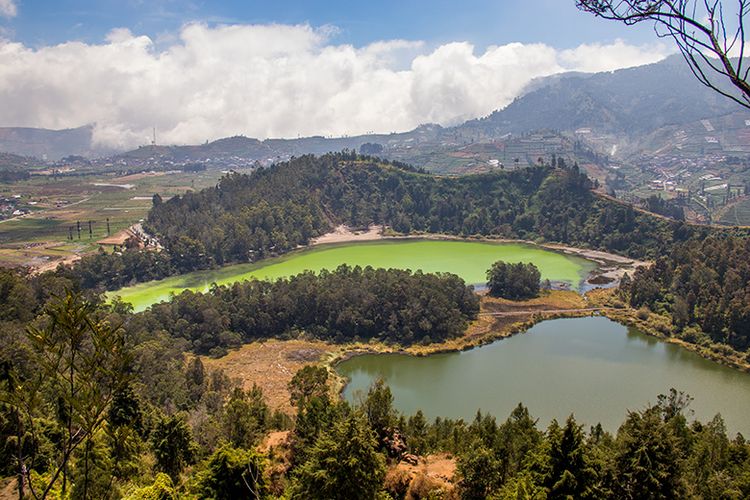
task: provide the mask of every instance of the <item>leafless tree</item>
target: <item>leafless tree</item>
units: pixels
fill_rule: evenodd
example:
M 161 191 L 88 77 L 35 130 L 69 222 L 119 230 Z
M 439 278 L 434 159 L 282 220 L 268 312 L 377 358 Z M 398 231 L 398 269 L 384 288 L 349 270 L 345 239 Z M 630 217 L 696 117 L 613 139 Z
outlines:
M 724 6 L 721 0 L 575 0 L 579 9 L 605 19 L 620 21 L 629 26 L 649 20 L 653 22 L 657 36 L 674 40 L 693 73 L 702 84 L 750 110 L 750 86 L 747 81 L 750 70 L 745 59 L 745 35 L 744 20 L 750 9 L 750 0 L 736 0 Z M 742 93 L 733 92 L 726 80 Z

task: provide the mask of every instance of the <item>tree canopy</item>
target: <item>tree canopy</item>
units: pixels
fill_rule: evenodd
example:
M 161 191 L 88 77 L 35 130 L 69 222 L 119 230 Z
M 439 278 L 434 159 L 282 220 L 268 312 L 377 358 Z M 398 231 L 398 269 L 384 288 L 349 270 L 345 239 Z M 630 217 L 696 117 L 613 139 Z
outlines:
M 487 272 L 487 285 L 490 295 L 513 300 L 529 299 L 538 296 L 540 289 L 540 284 L 541 274 L 538 268 L 532 263 L 508 263 L 501 261 L 496 261 Z

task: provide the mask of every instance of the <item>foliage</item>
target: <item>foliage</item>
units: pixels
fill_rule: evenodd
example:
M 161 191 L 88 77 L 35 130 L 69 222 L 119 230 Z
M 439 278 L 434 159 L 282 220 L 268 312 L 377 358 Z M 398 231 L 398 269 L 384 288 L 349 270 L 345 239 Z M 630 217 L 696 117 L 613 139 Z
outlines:
M 166 474 L 162 473 L 158 473 L 153 484 L 147 487 L 135 491 L 131 494 L 126 496 L 124 500 L 177 500 L 178 496 L 176 492 L 171 478 Z
M 385 475 L 385 459 L 376 449 L 376 440 L 365 419 L 355 414 L 352 414 L 336 424 L 331 431 L 322 433 L 310 451 L 308 459 L 297 471 L 292 491 L 292 498 L 306 499 L 310 498 L 343 499 L 356 498 L 366 500 L 375 498 L 382 485 Z
M 189 426 L 182 415 L 174 415 L 162 418 L 153 429 L 151 436 L 151 444 L 156 459 L 157 469 L 169 475 L 174 481 L 178 478 L 181 471 L 188 465 L 195 463 L 196 447 Z
M 694 325 L 716 342 L 724 343 L 743 351 L 750 347 L 750 262 L 747 257 L 750 253 L 750 239 L 731 236 L 716 236 L 701 240 L 692 240 L 675 246 L 673 251 L 659 258 L 653 266 L 639 269 L 630 281 L 622 283 L 621 292 L 634 308 L 646 306 L 652 310 L 666 309 L 670 313 L 678 333 Z
M 247 498 L 258 499 L 265 498 L 267 493 L 264 477 L 264 459 L 255 452 L 236 448 L 225 445 L 214 452 L 208 460 L 205 471 L 200 474 L 199 481 L 200 498 L 217 500 Z
M 394 269 L 390 270 L 342 266 L 333 271 L 309 272 L 273 282 L 247 281 L 224 287 L 214 287 L 206 294 L 187 291 L 175 297 L 171 302 L 152 306 L 150 310 L 140 314 L 150 329 L 165 330 L 174 337 L 187 339 L 195 352 L 203 354 L 221 354 L 227 348 L 257 339 L 277 337 L 303 331 L 318 338 L 339 342 L 372 338 L 408 345 L 416 342 L 445 340 L 463 334 L 469 320 L 477 316 L 479 305 L 477 296 L 459 277 L 449 274 L 426 274 Z
M 540 289 L 540 284 L 541 274 L 537 267 L 532 263 L 507 263 L 497 260 L 487 272 L 487 284 L 490 295 L 513 300 L 529 299 L 538 296 Z
M 75 453 L 83 445 L 78 465 L 75 495 L 88 498 L 97 459 L 93 454 L 96 434 L 106 421 L 108 408 L 116 392 L 122 388 L 129 377 L 127 368 L 129 357 L 122 330 L 93 317 L 95 305 L 70 292 L 63 298 L 54 300 L 47 306 L 44 320 L 27 328 L 26 340 L 31 350 L 28 361 L 36 369 L 31 373 L 16 365 L 8 365 L 3 399 L 9 402 L 21 431 L 19 438 L 27 431 L 32 433 L 32 441 L 40 441 L 34 434 L 37 428 L 36 418 L 42 415 L 53 418 L 56 436 L 56 453 L 50 464 L 50 474 L 39 492 L 31 491 L 35 497 L 46 498 L 61 479 L 61 491 L 65 495 L 68 485 L 69 465 Z M 36 449 L 32 448 L 28 458 L 19 454 L 17 466 L 29 474 L 35 465 Z M 23 446 L 23 439 L 18 439 L 18 446 Z
M 303 407 L 314 397 L 321 398 L 327 396 L 328 392 L 328 388 L 327 384 L 328 378 L 328 372 L 326 368 L 320 366 L 308 365 L 296 372 L 289 384 L 290 398 L 291 405 Z

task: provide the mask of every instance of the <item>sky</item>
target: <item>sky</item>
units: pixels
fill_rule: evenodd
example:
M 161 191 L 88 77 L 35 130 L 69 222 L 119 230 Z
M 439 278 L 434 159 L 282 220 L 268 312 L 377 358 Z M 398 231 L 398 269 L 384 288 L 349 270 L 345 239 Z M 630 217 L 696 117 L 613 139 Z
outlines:
M 64 128 L 95 124 L 95 140 L 105 146 L 123 148 L 144 144 L 155 126 L 161 143 L 198 143 L 231 135 L 245 135 L 259 138 L 316 135 L 347 135 L 408 130 L 422 123 L 455 124 L 499 110 L 518 96 L 532 79 L 566 71 L 608 71 L 657 61 L 675 51 L 669 43 L 656 38 L 650 26 L 626 27 L 577 11 L 574 0 L 414 0 L 361 2 L 334 0 L 265 1 L 133 0 L 0 0 L 0 110 L 0 126 Z

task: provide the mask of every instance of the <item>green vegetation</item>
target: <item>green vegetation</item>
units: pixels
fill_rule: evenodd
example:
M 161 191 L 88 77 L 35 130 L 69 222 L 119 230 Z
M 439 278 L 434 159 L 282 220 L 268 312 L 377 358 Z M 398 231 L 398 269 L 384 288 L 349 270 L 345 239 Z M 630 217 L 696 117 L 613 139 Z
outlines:
M 750 239 L 730 237 L 713 237 L 702 241 L 690 241 L 676 246 L 671 253 L 658 258 L 654 266 L 638 270 L 632 280 L 624 281 L 621 287 L 622 296 L 636 309 L 644 306 L 658 313 L 667 313 L 671 318 L 676 335 L 690 342 L 697 343 L 714 342 L 728 345 L 740 351 L 746 351 L 750 345 L 750 260 Z
M 616 431 L 625 410 L 641 407 L 656 392 L 674 387 L 694 395 L 693 414 L 698 419 L 709 419 L 720 410 L 729 431 L 750 435 L 750 374 L 708 360 L 678 344 L 657 339 L 603 317 L 584 317 L 546 320 L 519 330 L 518 335 L 465 351 L 441 353 L 427 356 L 371 353 L 355 356 L 336 364 L 336 372 L 348 382 L 341 395 L 352 404 L 381 378 L 391 388 L 396 409 L 407 414 L 421 410 L 430 417 L 459 418 L 470 419 L 478 407 L 495 415 L 507 415 L 520 400 L 531 409 L 545 426 L 554 418 L 562 420 L 573 411 L 580 420 L 599 423 L 608 431 Z
M 127 318 L 117 306 L 97 307 L 73 295 L 51 302 L 38 328 L 30 328 L 11 343 L 4 337 L 0 417 L 2 473 L 18 477 L 19 494 L 43 498 L 151 499 L 156 498 L 353 498 L 402 498 L 403 483 L 386 479 L 386 471 L 410 453 L 449 453 L 457 459 L 457 476 L 449 487 L 454 498 L 514 498 L 532 495 L 550 498 L 742 498 L 750 495 L 750 447 L 740 435 L 731 440 L 719 415 L 710 421 L 689 423 L 686 417 L 690 399 L 677 391 L 659 397 L 656 404 L 630 413 L 614 436 L 597 425 L 588 430 L 571 415 L 562 426 L 554 420 L 544 431 L 520 403 L 505 422 L 498 424 L 494 417 L 479 412 L 472 422 L 439 418 L 430 424 L 421 413 L 404 417 L 394 410 L 389 387 L 377 382 L 358 406 L 330 399 L 325 368 L 305 368 L 290 383 L 297 410 L 297 421 L 270 414 L 260 390 L 233 389 L 221 372 L 206 374 L 199 359 L 188 363 L 160 337 L 131 330 L 136 318 L 127 319 L 121 329 L 108 326 Z M 271 429 L 291 428 L 281 452 L 260 453 L 255 448 Z M 430 493 L 446 487 L 421 484 Z
M 151 196 L 156 192 L 167 198 L 192 189 L 198 189 L 215 184 L 221 173 L 215 170 L 201 173 L 146 174 L 123 177 L 101 174 L 93 174 L 57 177 L 49 176 L 33 176 L 28 180 L 10 183 L 0 179 L 0 198 L 12 198 L 18 194 L 20 207 L 32 209 L 32 213 L 21 218 L 0 222 L 0 265 L 25 265 L 47 256 L 51 259 L 84 254 L 97 249 L 97 241 L 108 236 L 107 223 L 109 218 L 109 234 L 114 234 L 145 218 L 151 207 Z M 129 184 L 131 189 L 95 184 Z M 82 223 L 80 240 L 75 227 L 78 220 Z M 88 221 L 92 221 L 92 235 L 88 231 Z M 68 240 L 72 226 L 73 240 Z
M 343 264 L 354 266 L 419 270 L 426 273 L 443 272 L 454 273 L 470 284 L 484 283 L 486 270 L 492 262 L 501 259 L 508 262 L 533 261 L 545 279 L 566 283 L 575 289 L 595 265 L 581 258 L 568 256 L 530 245 L 511 243 L 498 244 L 471 241 L 423 240 L 387 240 L 379 242 L 321 246 L 291 253 L 281 257 L 268 259 L 252 264 L 239 264 L 208 271 L 200 271 L 172 277 L 156 282 L 143 283 L 111 292 L 110 297 L 118 296 L 122 300 L 133 305 L 137 312 L 155 303 L 168 300 L 171 294 L 188 289 L 194 291 L 207 291 L 212 282 L 222 286 L 249 279 L 274 279 L 291 276 L 306 271 L 332 270 Z M 114 284 L 122 273 L 120 264 L 106 270 L 103 265 L 118 263 L 117 259 L 101 256 L 81 267 L 81 273 L 89 268 L 83 281 L 85 288 L 112 275 Z M 141 259 L 141 263 L 133 266 L 143 276 L 162 262 L 168 267 L 164 256 L 126 252 L 122 257 L 123 265 L 126 259 Z M 151 274 L 158 277 L 158 271 Z
M 537 266 L 532 263 L 520 263 L 514 264 L 501 261 L 496 261 L 487 272 L 487 286 L 491 296 L 515 300 L 529 299 L 538 296 L 540 289 L 540 284 L 541 274 Z
M 425 274 L 393 269 L 389 270 L 342 266 L 333 271 L 309 272 L 271 282 L 254 280 L 235 284 L 230 287 L 214 287 L 206 294 L 187 291 L 177 296 L 170 303 L 159 304 L 140 314 L 147 328 L 165 331 L 176 338 L 186 339 L 194 352 L 205 354 L 224 354 L 227 347 L 235 347 L 252 340 L 272 338 L 303 331 L 312 336 L 337 342 L 376 339 L 406 345 L 418 342 L 428 343 L 457 337 L 465 331 L 469 320 L 476 318 L 479 308 L 478 296 L 458 277 L 450 274 Z
M 246 175 L 234 175 L 223 178 L 217 186 L 155 205 L 148 217 L 148 229 L 160 236 L 179 267 L 196 268 L 233 261 L 247 261 L 290 250 L 329 230 L 334 222 L 359 227 L 374 223 L 388 225 L 401 234 L 417 231 L 458 235 L 482 235 L 581 244 L 641 257 L 654 255 L 669 244 L 672 238 L 670 223 L 637 212 L 630 207 L 598 198 L 590 191 L 591 183 L 577 166 L 569 167 L 562 161 L 518 170 L 457 178 L 439 178 L 359 158 L 353 154 L 344 153 L 320 157 L 306 156 Z
M 308 155 L 252 174 L 225 176 L 217 186 L 164 201 L 154 196 L 146 225 L 167 247 L 161 254 L 130 250 L 118 255 L 95 255 L 71 267 L 33 277 L 0 270 L 0 466 L 4 475 L 16 477 L 21 496 L 32 489 L 37 498 L 224 498 L 228 496 L 366 498 L 404 497 L 406 490 L 386 478 L 386 471 L 408 453 L 446 452 L 457 458 L 458 474 L 451 493 L 465 498 L 602 498 L 747 497 L 750 493 L 750 448 L 740 436 L 731 441 L 719 416 L 707 423 L 687 423 L 687 397 L 674 392 L 642 410 L 631 412 L 614 436 L 597 426 L 587 432 L 573 417 L 542 430 L 520 404 L 503 425 L 482 413 L 472 422 L 398 415 L 388 386 L 376 383 L 357 407 L 331 397 L 322 367 L 301 371 L 291 384 L 297 419 L 270 410 L 260 390 L 239 387 L 220 371 L 206 372 L 200 359 L 185 352 L 220 354 L 248 340 L 306 335 L 338 342 L 373 339 L 404 345 L 448 339 L 461 335 L 479 310 L 476 294 L 456 275 L 342 266 L 332 271 L 308 272 L 270 282 L 253 280 L 200 293 L 188 291 L 138 314 L 122 301 L 103 302 L 100 290 L 188 271 L 279 256 L 342 223 L 357 227 L 383 223 L 398 232 L 506 237 L 586 246 L 658 260 L 623 286 L 623 298 L 646 315 L 667 313 L 684 339 L 701 343 L 705 337 L 747 350 L 747 242 L 742 231 L 712 231 L 658 218 L 591 193 L 592 183 L 575 167 L 555 159 L 552 164 L 454 179 L 436 178 L 400 165 L 384 164 L 348 152 L 315 158 Z M 246 271 L 291 273 L 293 259 L 347 250 L 343 247 L 319 250 Z M 278 452 L 259 453 L 258 445 L 272 430 L 289 431 Z M 460 245 L 452 242 L 414 242 L 428 244 Z
M 750 226 L 750 197 L 744 197 L 744 198 L 730 205 L 722 214 L 718 223 L 733 226 Z

